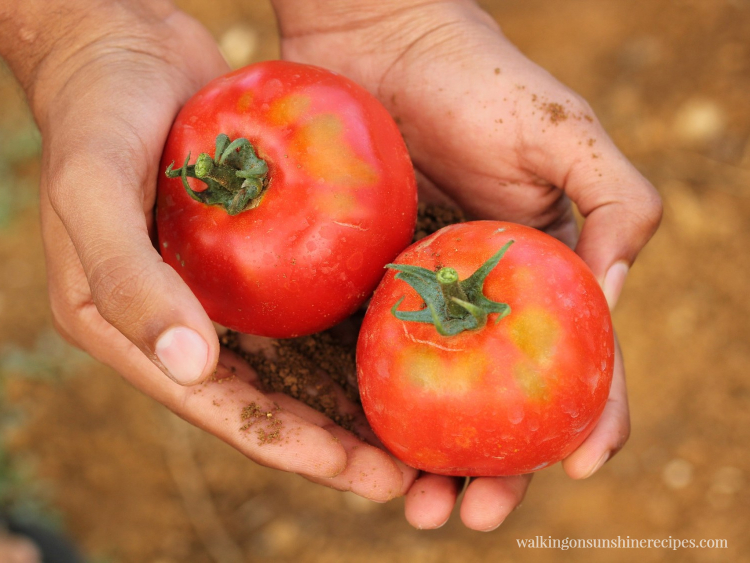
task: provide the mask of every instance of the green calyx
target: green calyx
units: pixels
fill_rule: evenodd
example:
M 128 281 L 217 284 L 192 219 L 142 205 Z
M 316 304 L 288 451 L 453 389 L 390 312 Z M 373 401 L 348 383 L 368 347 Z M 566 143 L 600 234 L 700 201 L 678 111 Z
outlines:
M 229 215 L 235 215 L 258 205 L 267 185 L 268 165 L 257 156 L 253 147 L 247 139 L 241 137 L 232 141 L 224 133 L 217 135 L 216 142 L 215 155 L 212 159 L 207 153 L 200 153 L 194 165 L 189 165 L 190 153 L 186 158 L 182 167 L 173 170 L 174 162 L 168 166 L 165 173 L 168 178 L 181 177 L 183 185 L 190 196 L 197 201 L 209 205 L 215 205 L 223 207 Z M 191 189 L 187 181 L 188 177 L 199 179 L 207 185 L 207 189 L 197 192 Z
M 467 330 L 481 329 L 486 325 L 490 314 L 496 313 L 495 324 L 510 313 L 509 304 L 492 301 L 484 295 L 483 287 L 486 278 L 497 265 L 514 240 L 510 240 L 467 279 L 460 281 L 457 273 L 453 268 L 445 267 L 436 272 L 418 266 L 395 264 L 389 264 L 385 267 L 399 271 L 395 277 L 409 284 L 423 299 L 425 307 L 417 311 L 399 311 L 398 308 L 406 297 L 401 297 L 391 310 L 392 314 L 400 320 L 433 324 L 440 335 L 451 336 Z

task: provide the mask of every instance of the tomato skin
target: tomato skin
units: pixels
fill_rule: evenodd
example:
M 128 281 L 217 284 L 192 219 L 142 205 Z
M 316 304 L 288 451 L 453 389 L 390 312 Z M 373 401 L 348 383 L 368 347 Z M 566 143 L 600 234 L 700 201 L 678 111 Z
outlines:
M 598 420 L 607 401 L 614 365 L 614 336 L 608 306 L 595 277 L 579 257 L 559 241 L 539 231 L 512 223 L 478 221 L 449 226 L 407 248 L 394 262 L 420 266 L 434 271 L 449 265 L 465 280 L 510 239 L 515 241 L 485 281 L 484 293 L 488 299 L 509 304 L 512 312 L 496 324 L 493 314 L 484 328 L 442 337 L 433 325 L 399 320 L 391 312 L 391 307 L 404 295 L 399 311 L 417 311 L 424 304 L 416 291 L 390 270 L 378 286 L 364 319 L 357 347 L 358 382 L 365 414 L 376 435 L 394 455 L 410 466 L 433 473 L 461 476 L 501 476 L 533 472 L 565 458 L 583 442 Z
M 383 106 L 366 90 L 342 76 L 320 68 L 282 61 L 269 61 L 246 67 L 212 81 L 187 102 L 175 120 L 162 155 L 161 172 L 172 162 L 179 168 L 190 151 L 193 159 L 203 151 L 213 156 L 217 134 L 247 138 L 269 166 L 268 185 L 258 206 L 231 217 L 219 206 L 209 206 L 190 198 L 179 179 L 159 176 L 157 203 L 157 228 L 162 258 L 178 272 L 198 298 L 212 320 L 240 332 L 279 338 L 292 337 L 322 331 L 349 316 L 369 297 L 382 276 L 382 268 L 411 242 L 417 210 L 416 184 L 410 158 L 398 128 Z M 190 187 L 197 192 L 206 188 L 204 183 L 189 177 Z

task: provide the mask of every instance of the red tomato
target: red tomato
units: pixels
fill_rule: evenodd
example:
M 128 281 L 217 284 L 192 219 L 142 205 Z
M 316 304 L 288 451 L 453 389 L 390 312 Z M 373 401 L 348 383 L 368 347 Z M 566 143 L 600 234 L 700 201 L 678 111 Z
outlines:
M 382 268 L 410 243 L 416 219 L 416 184 L 412 166 L 399 130 L 383 106 L 364 89 L 342 76 L 316 67 L 280 61 L 271 61 L 252 65 L 212 81 L 188 101 L 177 116 L 163 151 L 162 170 L 169 167 L 167 176 L 162 175 L 158 183 L 157 224 L 161 255 L 184 279 L 214 321 L 238 331 L 277 338 L 300 336 L 326 329 L 353 313 L 370 295 L 382 276 Z M 186 168 L 189 153 L 193 157 L 205 152 Z
M 607 401 L 614 365 L 614 336 L 607 302 L 596 280 L 584 262 L 561 242 L 537 230 L 510 223 L 479 221 L 449 226 L 409 247 L 396 260 L 400 273 L 389 272 L 378 287 L 364 319 L 357 347 L 358 380 L 363 408 L 374 431 L 387 448 L 408 465 L 433 473 L 467 476 L 499 476 L 533 472 L 561 460 L 578 447 L 594 427 Z M 450 283 L 443 294 L 435 278 L 450 279 L 452 267 L 458 275 L 460 290 Z M 444 334 L 437 332 L 432 309 Z

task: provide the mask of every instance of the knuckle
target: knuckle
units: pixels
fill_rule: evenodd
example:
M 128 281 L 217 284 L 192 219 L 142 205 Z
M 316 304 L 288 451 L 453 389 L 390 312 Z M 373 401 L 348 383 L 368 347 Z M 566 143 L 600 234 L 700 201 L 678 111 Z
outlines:
M 119 256 L 101 260 L 89 271 L 89 283 L 94 304 L 103 318 L 119 327 L 126 326 L 135 322 L 147 312 L 143 309 L 149 301 L 149 296 L 153 289 L 145 266 L 133 267 L 137 262 Z
M 661 199 L 657 192 L 650 186 L 648 186 L 632 195 L 629 204 L 630 213 L 634 222 L 646 232 L 650 234 L 656 231 L 662 219 L 663 213 L 663 204 Z
M 645 199 L 643 207 L 644 207 L 643 213 L 647 223 L 655 227 L 659 225 L 663 216 L 663 203 L 661 197 L 657 194 L 655 190 L 651 189 L 650 192 L 650 196 Z
M 631 424 L 629 410 L 626 403 L 617 405 L 619 411 L 619 416 L 617 417 L 618 423 L 616 434 L 611 450 L 613 455 L 621 449 L 622 449 L 630 437 L 631 431 Z
M 85 182 L 86 172 L 90 167 L 91 159 L 79 154 L 77 150 L 62 155 L 58 163 L 53 163 L 48 167 L 46 187 L 50 203 L 53 209 L 62 218 L 66 212 L 67 195 L 78 186 Z
M 630 423 L 625 427 L 624 427 L 618 436 L 610 451 L 612 456 L 621 451 L 629 439 L 630 437 Z
M 68 343 L 87 352 L 88 350 L 85 344 L 86 339 L 87 325 L 82 317 L 83 312 L 87 306 L 91 306 L 90 295 L 86 292 L 77 287 L 58 283 L 50 279 L 48 294 L 53 327 Z
M 571 90 L 565 89 L 566 101 L 564 105 L 565 113 L 575 119 L 567 120 L 570 124 L 577 123 L 592 124 L 597 127 L 601 127 L 598 119 L 591 105 L 586 99 L 576 92 Z
M 629 413 L 625 412 L 623 416 L 622 424 L 620 430 L 619 435 L 619 439 L 617 444 L 618 448 L 623 447 L 628 440 L 630 436 L 631 432 L 631 425 Z
M 145 143 L 136 132 L 124 131 L 114 140 L 90 133 L 84 129 L 63 139 L 54 140 L 56 152 L 50 150 L 50 161 L 46 168 L 46 189 L 52 208 L 64 221 L 81 209 L 87 198 L 87 185 L 102 189 L 101 182 L 107 178 L 108 185 L 112 187 L 116 183 L 129 186 L 139 186 L 145 179 L 144 172 L 135 167 L 124 164 L 141 159 L 147 150 Z M 96 159 L 91 158 L 92 153 L 98 155 Z M 63 142 L 66 146 L 60 147 Z
M 83 349 L 83 347 L 79 341 L 74 337 L 72 332 L 69 328 L 71 324 L 64 317 L 55 311 L 54 305 L 52 308 L 52 325 L 56 332 L 69 344 L 79 349 Z
M 570 98 L 571 108 L 574 112 L 582 114 L 594 119 L 595 115 L 593 109 L 588 101 L 583 97 L 577 93 L 572 92 L 572 97 Z

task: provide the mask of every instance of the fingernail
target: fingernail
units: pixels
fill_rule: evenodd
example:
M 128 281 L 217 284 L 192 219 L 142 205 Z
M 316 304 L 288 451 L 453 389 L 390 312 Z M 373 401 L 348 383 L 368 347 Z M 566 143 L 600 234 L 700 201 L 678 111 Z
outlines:
M 603 284 L 603 291 L 610 309 L 614 309 L 623 288 L 625 280 L 629 270 L 629 266 L 624 262 L 620 261 L 612 265 L 606 273 Z
M 441 528 L 447 524 L 450 519 L 450 514 L 442 523 L 438 525 L 433 527 L 432 529 L 437 529 Z
M 161 335 L 157 341 L 155 348 L 156 355 L 170 377 L 179 384 L 186 385 L 193 383 L 199 380 L 205 368 L 208 357 L 208 345 L 198 333 L 191 329 L 178 326 L 169 329 Z
M 608 451 L 603 454 L 589 472 L 585 476 L 584 478 L 589 478 L 595 473 L 606 463 L 610 456 L 610 452 Z
M 501 520 L 501 522 L 494 526 L 490 528 L 483 530 L 482 531 L 482 532 L 487 533 L 494 531 L 500 527 L 500 526 L 503 522 Z

